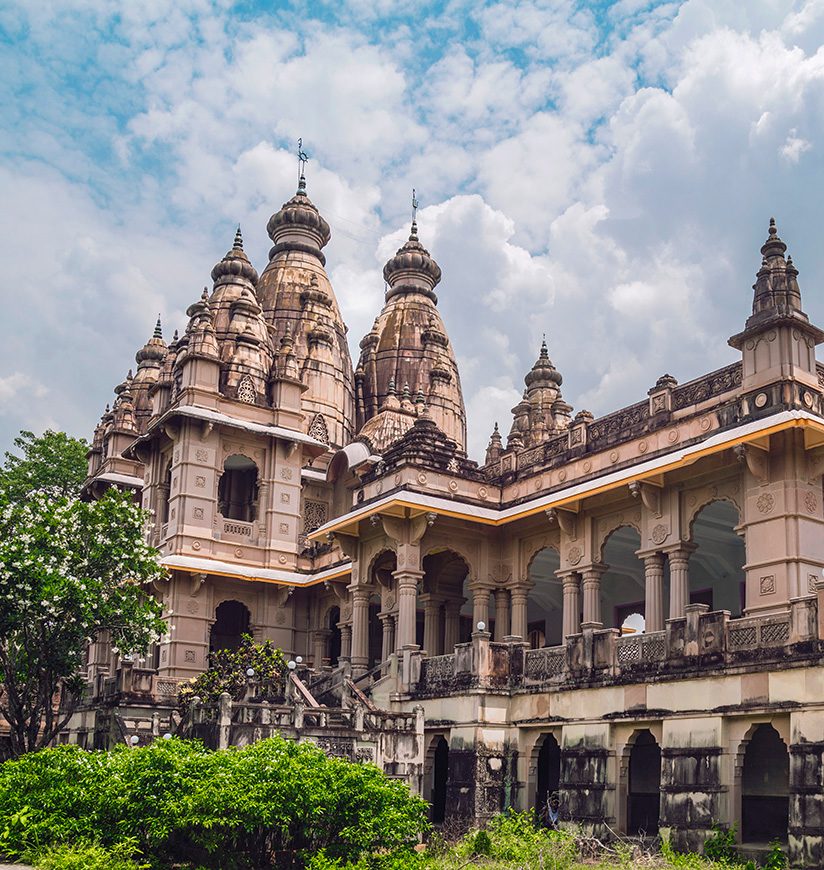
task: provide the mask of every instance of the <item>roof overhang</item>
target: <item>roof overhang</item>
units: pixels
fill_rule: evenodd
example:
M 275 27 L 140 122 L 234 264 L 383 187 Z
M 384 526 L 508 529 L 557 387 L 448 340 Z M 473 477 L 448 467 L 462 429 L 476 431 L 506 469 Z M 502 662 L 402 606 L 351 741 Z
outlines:
M 122 485 L 142 489 L 144 485 L 144 480 L 140 477 L 112 472 L 105 472 L 96 476 L 89 480 L 88 485 L 92 485 L 97 482 L 103 482 Z
M 277 569 L 269 569 L 245 565 L 207 558 L 183 555 L 171 555 L 161 558 L 160 563 L 167 568 L 192 573 L 199 573 L 230 577 L 250 581 L 264 582 L 299 587 L 308 587 L 347 576 L 351 573 L 351 563 L 347 562 L 312 573 L 302 573 Z
M 660 485 L 660 475 L 691 465 L 702 458 L 744 443 L 752 443 L 762 447 L 769 435 L 788 429 L 802 428 L 805 436 L 805 447 L 810 448 L 824 444 L 824 420 L 805 411 L 795 410 L 781 412 L 723 432 L 715 433 L 702 441 L 620 470 L 531 499 L 507 508 L 489 507 L 459 502 L 454 499 L 406 490 L 396 491 L 326 523 L 308 535 L 310 540 L 321 540 L 334 533 L 357 535 L 360 521 L 377 514 L 407 517 L 428 513 L 494 526 L 504 525 L 550 509 L 574 505 L 582 499 L 613 490 L 635 481 L 653 480 Z
M 152 438 L 163 424 L 174 417 L 182 417 L 199 420 L 214 425 L 221 425 L 255 434 L 279 439 L 308 448 L 307 453 L 316 457 L 328 451 L 328 446 L 320 440 L 302 432 L 278 426 L 241 420 L 221 412 L 192 405 L 171 407 L 159 417 L 144 434 L 134 441 L 122 454 L 128 457 L 136 446 Z

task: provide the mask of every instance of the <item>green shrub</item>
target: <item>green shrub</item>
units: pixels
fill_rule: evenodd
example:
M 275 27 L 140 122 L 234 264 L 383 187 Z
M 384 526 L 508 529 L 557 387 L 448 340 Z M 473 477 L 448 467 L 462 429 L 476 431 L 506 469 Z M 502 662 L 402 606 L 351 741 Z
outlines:
M 782 848 L 781 842 L 775 840 L 770 843 L 770 850 L 763 866 L 764 870 L 785 870 L 788 866 L 788 860 Z
M 128 850 L 129 845 L 122 849 L 107 850 L 95 844 L 77 846 L 65 845 L 52 846 L 40 855 L 32 859 L 35 863 L 38 870 L 141 870 L 149 865 L 135 863 L 128 855 L 123 856 L 123 852 Z
M 0 832 L 0 853 L 13 858 L 59 844 L 94 842 L 109 850 L 127 842 L 155 868 L 181 863 L 222 870 L 303 866 L 315 852 L 345 864 L 382 849 L 388 856 L 409 850 L 425 826 L 425 802 L 411 795 L 403 783 L 386 778 L 374 765 L 362 765 L 327 756 L 312 743 L 299 744 L 277 737 L 245 748 L 211 752 L 198 743 L 171 739 L 137 749 L 122 747 L 112 752 L 86 752 L 68 745 L 28 755 L 0 766 L 0 819 L 10 820 Z
M 717 861 L 734 862 L 738 856 L 738 852 L 735 834 L 737 829 L 735 825 L 725 828 L 716 822 L 712 827 L 713 833 L 704 843 L 704 855 L 711 860 Z

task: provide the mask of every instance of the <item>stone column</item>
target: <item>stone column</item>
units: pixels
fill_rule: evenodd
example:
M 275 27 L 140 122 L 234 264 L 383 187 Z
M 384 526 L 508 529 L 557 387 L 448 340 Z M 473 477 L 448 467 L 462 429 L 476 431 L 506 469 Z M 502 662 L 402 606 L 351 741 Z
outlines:
M 491 590 L 489 585 L 484 584 L 479 584 L 470 586 L 473 600 L 473 623 L 472 628 L 473 634 L 477 629 L 477 624 L 482 621 L 488 628 L 489 622 L 489 595 Z
M 324 659 L 328 657 L 328 642 L 331 632 L 329 629 L 320 629 L 313 632 L 313 663 L 315 668 L 318 669 L 323 666 Z
M 526 642 L 528 632 L 527 625 L 527 609 L 529 586 L 524 584 L 519 584 L 518 586 L 512 587 L 510 591 L 511 599 L 511 626 L 510 635 L 519 637 Z
M 580 592 L 580 575 L 576 572 L 561 573 L 563 588 L 563 638 L 580 633 L 580 615 L 581 611 Z
M 495 603 L 495 627 L 494 640 L 498 642 L 502 642 L 504 637 L 510 634 L 509 626 L 510 620 L 509 597 L 509 593 L 508 589 L 498 588 L 493 591 Z M 515 615 L 513 611 L 513 621 Z
M 390 613 L 382 613 L 378 615 L 382 625 L 382 649 L 381 658 L 382 662 L 386 662 L 394 650 L 393 642 L 394 638 L 394 616 Z
M 352 602 L 352 655 L 351 659 L 354 673 L 359 675 L 368 669 L 368 650 L 369 638 L 368 634 L 369 624 L 369 590 L 364 587 L 357 587 L 351 590 Z
M 416 645 L 416 611 L 418 583 L 423 576 L 423 572 L 419 570 L 407 570 L 393 572 L 397 587 L 398 615 L 396 645 L 399 650 L 406 646 Z
M 690 554 L 697 547 L 687 542 L 682 542 L 680 546 L 668 552 L 670 572 L 670 595 L 669 618 L 673 619 L 685 616 L 686 607 L 689 602 L 689 571 L 688 567 Z
M 339 623 L 339 627 L 341 632 L 341 653 L 339 659 L 342 661 L 350 661 L 352 653 L 352 627 L 350 623 Z
M 608 566 L 595 564 L 583 569 L 582 573 L 583 605 L 583 623 L 588 624 L 603 625 L 601 606 L 601 576 L 606 570 Z
M 663 592 L 664 557 L 662 553 L 655 553 L 644 557 L 645 577 L 645 632 L 652 632 L 662 631 L 664 627 Z
M 430 593 L 421 597 L 424 608 L 424 625 L 423 648 L 429 656 L 439 655 L 440 621 L 440 598 Z
M 444 654 L 451 654 L 454 650 L 455 645 L 459 642 L 460 636 L 460 610 L 462 606 L 462 600 L 451 600 L 446 602 L 445 609 Z

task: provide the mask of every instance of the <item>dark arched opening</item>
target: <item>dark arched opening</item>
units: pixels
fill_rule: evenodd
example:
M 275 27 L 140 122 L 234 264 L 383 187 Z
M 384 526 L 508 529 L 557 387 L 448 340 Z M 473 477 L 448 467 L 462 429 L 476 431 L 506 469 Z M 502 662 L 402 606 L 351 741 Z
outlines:
M 382 645 L 383 641 L 382 636 L 383 628 L 379 616 L 381 609 L 381 598 L 379 594 L 375 593 L 370 595 L 368 617 L 368 667 L 371 668 L 381 663 L 382 653 Z
M 786 841 L 788 837 L 789 791 L 789 757 L 787 748 L 777 731 L 770 724 L 761 724 L 755 729 L 745 751 L 742 774 L 742 838 L 744 842 L 766 843 L 775 839 Z
M 169 522 L 170 512 L 170 503 L 172 479 L 171 464 L 170 462 L 166 468 L 160 490 L 160 520 L 162 526 Z
M 630 616 L 645 616 L 645 577 L 644 564 L 636 554 L 641 546 L 641 539 L 637 530 L 630 526 L 621 526 L 612 531 L 602 546 L 602 560 L 608 566 L 600 581 L 602 608 L 601 619 L 605 627 L 619 628 L 622 632 L 644 630 L 645 621 L 625 623 Z
M 218 511 L 226 519 L 252 523 L 256 517 L 256 508 L 258 481 L 258 468 L 252 460 L 242 454 L 233 454 L 225 459 L 223 473 L 220 478 L 218 489 Z
M 331 667 L 337 667 L 341 651 L 341 631 L 339 627 L 340 617 L 340 608 L 336 606 L 329 611 L 328 626 L 330 632 L 327 653 Z
M 658 831 L 660 798 L 661 762 L 661 754 L 659 745 L 649 730 L 644 730 L 638 734 L 630 753 L 629 766 L 628 801 L 628 833 L 636 835 L 642 833 L 654 835 Z
M 447 792 L 449 752 L 448 744 L 445 738 L 441 736 L 437 741 L 434 754 L 433 765 L 433 784 L 431 798 L 431 821 L 436 824 L 444 822 L 445 817 Z
M 235 600 L 228 600 L 218 605 L 215 612 L 215 620 L 210 632 L 210 652 L 225 649 L 236 649 L 241 643 L 242 635 L 249 632 L 250 620 L 250 613 L 244 604 Z
M 535 807 L 538 817 L 545 821 L 549 821 L 550 811 L 550 803 L 557 794 L 560 784 L 561 754 L 560 747 L 555 737 L 550 734 L 543 738 L 537 761 L 537 777 L 535 803 Z M 558 809 L 553 805 L 553 812 Z

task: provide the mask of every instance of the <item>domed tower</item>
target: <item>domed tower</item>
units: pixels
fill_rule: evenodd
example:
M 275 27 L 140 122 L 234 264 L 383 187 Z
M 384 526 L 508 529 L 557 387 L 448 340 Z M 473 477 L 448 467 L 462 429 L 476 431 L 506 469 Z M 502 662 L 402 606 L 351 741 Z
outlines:
M 153 412 L 150 391 L 159 378 L 162 365 L 168 350 L 162 336 L 161 319 L 158 317 L 153 334 L 146 343 L 137 353 L 135 357 L 137 368 L 132 385 L 134 397 L 134 412 L 138 432 L 142 434 L 146 429 Z
M 270 251 L 270 260 L 257 285 L 257 296 L 267 323 L 272 327 L 278 340 L 284 336 L 288 325 L 291 333 L 292 351 L 306 389 L 302 397 L 302 410 L 305 415 L 307 431 L 337 450 L 351 441 L 354 425 L 354 399 L 352 365 L 346 337 L 347 330 L 325 268 L 325 258 L 321 250 L 330 240 L 330 227 L 307 195 L 305 178 L 301 175 L 296 193 L 268 222 L 267 231 L 274 244 Z
M 407 385 L 412 394 L 425 401 L 431 419 L 463 452 L 466 444 L 466 415 L 456 360 L 437 306 L 437 298 L 434 289 L 441 279 L 441 268 L 418 240 L 416 220 L 413 220 L 409 239 L 385 265 L 383 273 L 387 285 L 385 305 L 371 330 L 361 342 L 361 354 L 356 373 L 356 398 L 359 428 L 370 430 L 369 421 L 376 417 L 392 400 L 397 387 Z

